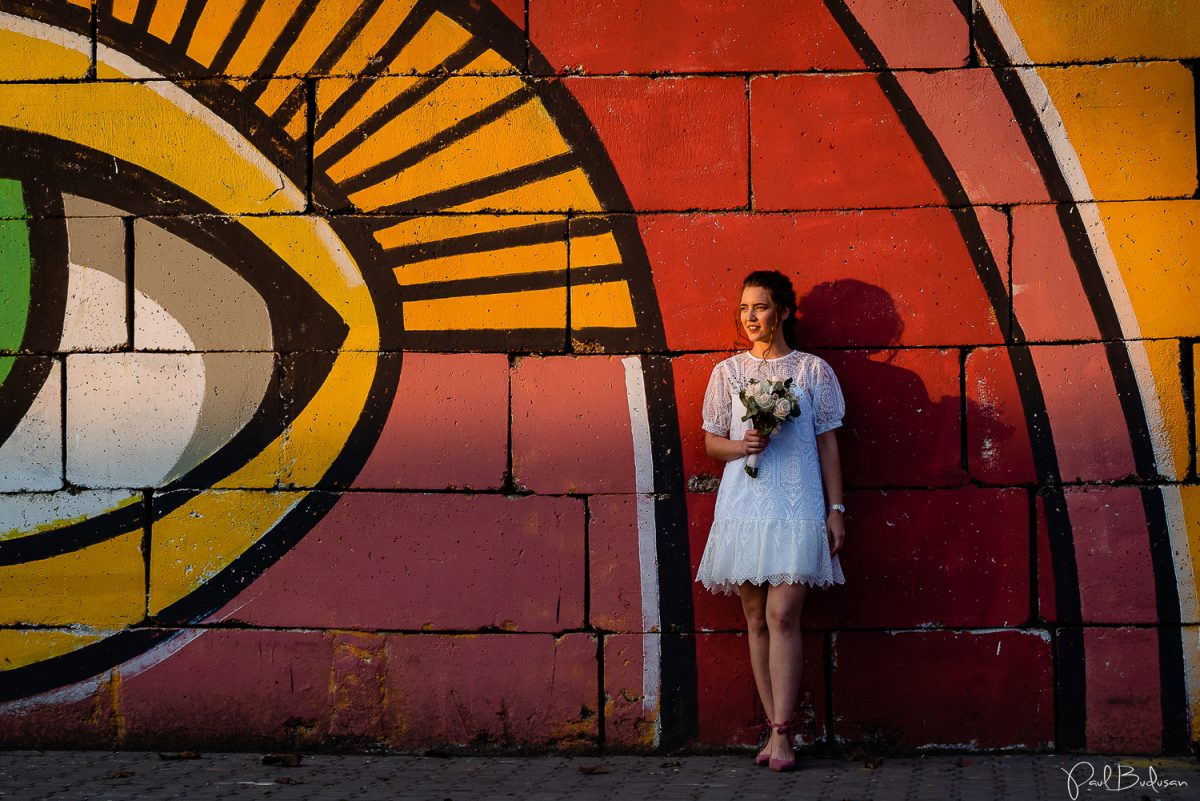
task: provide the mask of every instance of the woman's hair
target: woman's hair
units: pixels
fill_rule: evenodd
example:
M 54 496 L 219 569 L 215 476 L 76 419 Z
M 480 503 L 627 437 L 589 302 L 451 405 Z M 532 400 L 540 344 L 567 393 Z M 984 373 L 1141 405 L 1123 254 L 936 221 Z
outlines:
M 796 348 L 797 299 L 791 280 L 783 274 L 774 270 L 757 270 L 747 275 L 743 282 L 742 289 L 753 286 L 762 288 L 766 290 L 780 315 L 786 310 L 788 314 L 782 321 L 782 329 L 785 342 L 792 349 Z M 739 319 L 737 325 L 740 340 L 744 336 Z

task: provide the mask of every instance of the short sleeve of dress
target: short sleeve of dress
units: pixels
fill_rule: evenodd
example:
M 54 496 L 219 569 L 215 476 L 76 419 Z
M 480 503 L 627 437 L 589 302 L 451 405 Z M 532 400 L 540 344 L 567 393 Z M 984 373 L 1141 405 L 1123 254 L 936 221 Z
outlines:
M 830 365 L 819 357 L 814 365 L 812 389 L 814 400 L 814 429 L 816 434 L 821 434 L 841 426 L 845 411 L 845 404 L 840 385 Z
M 724 363 L 720 363 L 713 368 L 705 395 L 702 409 L 703 429 L 718 436 L 728 437 L 732 413 L 732 403 L 726 369 Z

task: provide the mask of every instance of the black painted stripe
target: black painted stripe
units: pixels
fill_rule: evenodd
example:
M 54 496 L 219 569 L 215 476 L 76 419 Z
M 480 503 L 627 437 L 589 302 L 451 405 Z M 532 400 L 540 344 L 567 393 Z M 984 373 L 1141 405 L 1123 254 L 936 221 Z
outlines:
M 134 27 L 144 31 L 148 31 L 150 22 L 157 3 L 150 0 L 144 0 L 139 5 L 132 23 Z
M 381 212 L 426 211 L 440 211 L 481 200 L 496 194 L 563 174 L 579 166 L 574 154 L 569 152 L 492 176 L 412 198 L 375 210 Z
M 0 541 L 0 566 L 9 566 L 42 560 L 69 553 L 136 531 L 142 526 L 142 504 L 133 503 L 128 506 L 57 529 Z
M 1060 204 L 1058 214 L 1080 280 L 1102 338 L 1114 341 L 1105 342 L 1105 353 L 1128 430 L 1138 478 L 1151 481 L 1161 477 L 1137 378 L 1116 310 L 1086 228 L 1039 117 L 1017 73 L 1009 68 L 1006 52 L 986 17 L 976 21 L 977 43 L 992 67 L 1043 175 L 1051 198 Z M 1147 525 L 1148 546 L 1155 578 L 1156 605 L 1160 624 L 1157 630 L 1159 640 L 1162 737 L 1164 748 L 1180 754 L 1186 752 L 1188 739 L 1186 716 L 1186 670 L 1177 625 L 1181 615 L 1178 588 L 1163 494 L 1160 488 L 1142 488 L 1141 497 Z M 1077 737 L 1083 742 L 1082 730 Z
M 412 264 L 427 260 L 480 252 L 503 250 L 515 247 L 565 242 L 567 234 L 567 221 L 565 216 L 557 220 L 487 232 L 459 236 L 384 249 L 389 259 L 394 259 L 396 264 Z
M 403 301 L 408 302 L 448 298 L 524 292 L 567 287 L 567 271 L 564 264 L 563 269 L 453 280 L 429 283 L 406 285 L 402 287 Z M 625 272 L 625 265 L 613 264 L 591 267 L 571 269 L 570 274 L 570 286 L 580 286 L 622 280 Z
M 291 48 L 295 45 L 297 39 L 316 7 L 318 0 L 301 0 L 275 41 L 270 47 L 257 68 L 253 72 L 260 75 L 267 76 L 274 74 Z M 269 84 L 265 81 L 247 87 L 243 94 L 250 103 L 255 105 Z
M 248 1 L 240 10 L 230 30 L 209 67 L 214 74 L 224 74 L 227 70 L 228 65 L 237 50 L 244 41 L 247 33 L 261 7 L 259 3 Z
M 338 33 L 307 72 L 312 75 L 322 75 L 328 73 L 336 64 L 359 35 L 367 23 L 377 12 L 384 0 L 367 0 L 358 7 Z M 289 107 L 298 108 L 302 101 L 305 86 L 299 84 L 283 102 L 280 108 Z M 290 120 L 291 114 L 284 117 L 280 111 L 271 116 L 284 121 Z
M 179 51 L 180 56 L 184 56 L 188 49 L 197 24 L 207 4 L 207 0 L 188 0 L 178 26 L 170 42 L 171 46 Z
M 524 87 L 473 114 L 467 116 L 455 124 L 420 143 L 342 182 L 343 189 L 348 194 L 352 194 L 392 178 L 404 170 L 432 156 L 443 149 L 478 131 L 532 100 L 534 96 L 529 87 Z
M 1012 325 L 1005 338 L 1027 421 L 1039 481 L 1042 485 L 1054 563 L 1057 615 L 1060 620 L 1078 622 L 1080 605 L 1072 534 L 1044 397 L 1035 365 L 1027 348 L 1011 347 L 1014 342 L 1025 340 L 1018 321 L 1009 313 L 1009 300 L 1003 278 L 973 210 L 969 208 L 970 198 L 941 147 L 886 64 L 880 52 L 843 0 L 825 0 L 826 5 L 869 68 L 878 71 L 879 83 L 949 203 L 963 208 L 953 209 L 955 219 L 974 261 L 977 273 L 998 320 L 1012 319 Z M 1086 716 L 1080 695 L 1055 696 L 1071 701 L 1070 705 L 1059 709 L 1057 743 L 1061 746 L 1083 735 Z M 1084 654 L 1080 637 L 1077 649 L 1070 647 L 1076 640 L 1067 640 L 1065 649 L 1059 649 L 1059 659 L 1067 661 L 1066 672 L 1083 676 Z
M 477 40 L 470 40 L 437 67 L 442 74 L 421 79 L 392 99 L 332 145 L 318 157 L 317 164 L 320 169 L 326 170 L 350 153 L 362 142 L 377 134 L 383 127 L 427 97 L 453 77 L 452 73 L 460 69 L 486 51 L 486 44 Z M 364 87 L 360 95 L 369 87 L 370 82 L 362 81 L 356 83 L 339 98 L 331 109 L 340 109 L 336 119 L 341 119 L 351 108 L 352 104 L 341 107 L 348 96 L 360 85 Z M 321 139 L 333 126 L 335 120 L 326 127 L 322 126 L 329 117 L 328 111 L 318 120 L 317 135 Z
M 376 60 L 363 70 L 362 76 L 374 75 L 383 72 L 404 47 L 408 45 L 429 20 L 434 11 L 432 4 L 426 0 L 419 0 L 406 17 L 399 24 L 392 35 L 376 55 Z M 359 80 L 352 83 L 327 110 L 322 113 L 315 126 L 315 136 L 319 139 L 339 123 L 344 116 L 365 94 L 373 82 Z

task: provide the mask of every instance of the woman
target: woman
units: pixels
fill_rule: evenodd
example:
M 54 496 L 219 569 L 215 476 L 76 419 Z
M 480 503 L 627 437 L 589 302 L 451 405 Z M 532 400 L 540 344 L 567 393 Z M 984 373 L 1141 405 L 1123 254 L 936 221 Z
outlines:
M 835 429 L 841 425 L 845 403 L 832 368 L 821 358 L 795 350 L 791 332 L 795 324 L 796 297 L 789 278 L 776 271 L 755 271 L 744 279 L 739 310 L 740 329 L 750 341 L 750 348 L 714 366 L 702 408 L 707 454 L 726 463 L 718 492 L 714 519 L 696 577 L 710 592 L 738 593 L 746 620 L 752 668 L 771 734 L 754 761 L 778 771 L 795 769 L 792 718 L 799 694 L 802 662 L 801 615 L 808 586 L 827 587 L 845 581 L 837 555 L 844 538 L 841 468 Z M 786 421 L 767 437 L 759 434 L 740 418 L 747 414 L 738 394 L 751 379 L 784 380 L 790 376 L 801 414 Z M 757 478 L 745 470 L 747 457 L 758 453 Z

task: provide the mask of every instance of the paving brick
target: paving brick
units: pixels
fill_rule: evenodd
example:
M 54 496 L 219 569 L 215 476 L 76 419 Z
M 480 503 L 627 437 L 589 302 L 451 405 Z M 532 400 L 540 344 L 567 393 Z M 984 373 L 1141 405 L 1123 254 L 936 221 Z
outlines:
M 862 27 L 888 66 L 893 69 L 929 69 L 965 67 L 969 58 L 970 34 L 967 18 L 957 0 L 899 0 L 849 0 L 846 4 L 858 25 Z
M 582 7 L 570 0 L 536 0 L 529 5 L 531 39 L 555 71 L 580 70 L 590 73 L 621 72 L 685 72 L 832 69 L 857 69 L 863 64 L 823 4 L 816 0 L 751 2 L 746 0 L 717 4 L 696 4 L 680 0 L 621 0 Z
M 913 209 L 909 210 L 781 215 L 718 214 L 712 215 L 654 215 L 639 219 L 663 316 L 668 346 L 673 350 L 725 350 L 740 347 L 735 313 L 743 278 L 753 269 L 777 268 L 792 278 L 799 300 L 799 347 L 884 347 L 1002 343 L 1007 325 L 1007 307 L 998 316 L 979 282 L 977 270 L 951 213 L 946 209 Z M 997 229 L 995 212 L 988 210 L 986 231 Z
M 124 724 L 120 745 L 125 748 L 163 751 L 208 748 L 277 749 L 285 747 L 303 749 L 321 741 L 328 726 L 332 651 L 332 639 L 321 632 L 228 630 L 202 632 L 189 641 L 178 638 L 139 660 L 136 666 L 122 668 L 117 705 Z
M 580 103 L 600 137 L 632 204 L 615 210 L 673 210 L 745 208 L 748 198 L 747 150 L 748 100 L 743 78 L 709 77 L 667 78 L 607 77 L 603 78 L 567 78 L 563 82 Z
M 1112 481 L 1128 477 L 1136 473 L 1130 438 L 1118 392 L 1137 391 L 1132 387 L 1116 387 L 1103 344 L 1032 346 L 1031 351 L 1046 405 L 1061 477 L 1065 481 Z
M 865 742 L 877 747 L 896 745 L 906 747 L 971 744 L 972 748 L 987 749 L 1021 746 L 1028 748 L 1049 748 L 1055 740 L 1053 662 L 1049 633 L 1038 630 L 973 632 L 929 631 L 838 631 L 833 636 L 833 683 L 834 735 L 841 742 Z M 888 665 L 889 682 L 879 682 L 879 665 Z
M 754 208 L 761 210 L 818 209 L 851 209 L 941 204 L 945 201 L 931 174 L 873 74 L 848 75 L 797 75 L 781 77 L 757 77 L 751 80 L 751 165 Z
M 238 598 L 214 617 L 218 620 L 235 620 L 257 625 L 311 628 L 443 630 L 495 627 L 510 630 L 554 631 L 583 625 L 584 559 L 584 508 L 580 499 L 535 497 L 515 498 L 490 495 L 362 493 L 344 495 L 314 529 Z M 447 602 L 446 587 L 456 587 L 453 604 Z
M 1088 751 L 1111 754 L 1158 753 L 1162 748 L 1162 705 L 1160 681 L 1160 637 L 1180 636 L 1153 628 L 1087 628 L 1082 631 L 1085 652 L 1086 720 L 1086 747 Z
M 624 367 L 620 357 L 600 356 L 519 358 L 511 374 L 512 454 L 513 481 L 517 486 L 541 493 L 631 493 L 637 490 L 633 465 L 633 447 Z
M 1135 623 L 1153 624 L 1158 622 L 1154 571 L 1149 550 L 1149 539 L 1141 491 L 1138 487 L 1096 487 L 1069 487 L 1064 492 L 1071 523 L 1081 609 L 1084 624 Z
M 1032 342 L 1062 340 L 1087 340 L 1099 338 L 1099 330 L 1064 232 L 1062 214 L 1078 223 L 1078 211 L 1047 205 L 1016 206 L 1012 211 L 1012 234 L 1013 240 L 1011 289 L 1014 315 L 1025 340 Z
M 1038 166 L 992 69 L 979 68 L 923 72 L 907 72 L 897 75 L 897 79 L 948 160 L 969 201 L 976 204 L 1045 203 L 1050 197 Z
M 965 488 L 949 490 L 921 491 L 855 492 L 847 494 L 847 540 L 839 556 L 851 591 L 834 589 L 837 597 L 812 609 L 811 624 L 823 628 L 998 627 L 1023 625 L 1029 618 L 1029 553 L 1031 537 L 1028 496 L 1025 490 Z
M 589 622 L 597 628 L 621 632 L 644 632 L 641 575 L 642 569 L 653 571 L 654 586 L 658 584 L 657 565 L 640 566 L 639 551 L 638 511 L 639 497 L 635 495 L 596 495 L 588 500 L 589 519 L 588 524 L 590 613 Z
M 990 484 L 1015 484 L 1032 483 L 1037 479 L 1029 431 L 1029 423 L 1016 380 L 1009 348 L 983 348 L 970 351 L 965 363 L 967 396 L 966 418 L 968 471 L 975 480 Z
M 838 433 L 845 482 L 851 487 L 927 487 L 960 485 L 965 479 L 961 446 L 961 398 L 959 386 L 959 353 L 951 350 L 905 349 L 872 353 L 867 351 L 821 351 L 836 373 L 846 399 L 847 411 L 843 428 Z
M 405 353 L 398 389 L 378 440 L 353 486 L 392 489 L 444 489 L 448 488 L 497 489 L 503 485 L 508 459 L 508 358 L 500 354 L 435 354 Z
M 485 634 L 465 636 L 423 635 L 390 635 L 386 642 L 387 669 L 385 719 L 389 746 L 403 750 L 449 745 L 514 749 L 523 746 L 546 746 L 561 750 L 594 746 L 598 736 L 597 645 L 592 636 L 578 632 L 557 638 L 547 634 Z M 519 670 L 496 669 L 503 665 L 520 666 Z

